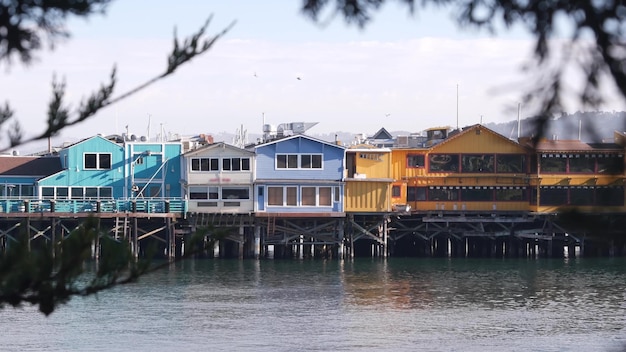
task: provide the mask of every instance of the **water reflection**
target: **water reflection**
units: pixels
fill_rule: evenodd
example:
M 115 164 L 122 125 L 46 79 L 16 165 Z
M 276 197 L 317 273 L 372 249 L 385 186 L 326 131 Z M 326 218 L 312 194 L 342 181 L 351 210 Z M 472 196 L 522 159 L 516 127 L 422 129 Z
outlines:
M 607 309 L 623 309 L 626 268 L 622 259 L 606 260 L 584 260 L 544 260 L 432 259 L 396 259 L 387 261 L 362 261 L 348 262 L 343 265 L 342 280 L 346 294 L 345 301 L 350 304 L 361 305 L 388 305 L 400 309 L 438 309 L 465 307 L 521 309 L 531 309 L 546 306 L 585 309 L 591 307 Z
M 386 351 L 411 350 L 446 351 L 525 350 L 538 351 L 603 351 L 615 346 L 625 337 L 626 259 L 533 260 L 441 259 L 387 259 L 362 259 L 351 261 L 323 260 L 208 260 L 186 261 L 143 278 L 136 284 L 119 287 L 91 298 L 74 300 L 48 318 L 44 318 L 34 309 L 0 311 L 3 332 L 0 336 L 0 350 L 17 351 L 121 351 L 238 350 L 257 351 L 330 350 L 357 351 L 367 350 Z

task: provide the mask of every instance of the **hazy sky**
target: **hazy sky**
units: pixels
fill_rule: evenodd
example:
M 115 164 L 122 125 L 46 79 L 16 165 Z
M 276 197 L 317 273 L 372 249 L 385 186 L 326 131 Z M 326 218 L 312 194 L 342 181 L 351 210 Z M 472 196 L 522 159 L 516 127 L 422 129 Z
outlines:
M 52 75 L 66 78 L 69 102 L 76 106 L 87 93 L 95 90 L 106 80 L 114 63 L 118 69 L 118 95 L 163 72 L 167 54 L 172 48 L 173 29 L 177 26 L 179 38 L 185 37 L 198 29 L 210 15 L 214 16 L 207 33 L 218 33 L 234 20 L 236 25 L 209 52 L 181 68 L 177 73 L 131 98 L 104 110 L 84 123 L 63 131 L 57 141 L 72 140 L 97 134 L 123 133 L 127 124 L 131 134 L 155 137 L 162 127 L 167 133 L 187 134 L 233 132 L 242 125 L 251 133 L 260 133 L 263 122 L 274 125 L 286 122 L 320 122 L 309 133 L 346 131 L 371 135 L 381 128 L 418 132 L 426 128 L 445 125 L 462 126 L 482 122 L 502 122 L 517 118 L 517 106 L 525 78 L 519 68 L 530 55 L 532 43 L 521 29 L 493 37 L 485 32 L 464 32 L 458 29 L 449 12 L 429 10 L 410 18 L 407 9 L 392 1 L 376 14 L 372 23 L 363 30 L 353 25 L 347 26 L 339 16 L 326 26 L 314 23 L 300 12 L 301 1 L 258 1 L 135 0 L 113 2 L 104 16 L 94 16 L 88 20 L 71 20 L 68 26 L 73 36 L 54 50 L 39 53 L 39 62 L 27 67 L 17 64 L 4 69 L 0 98 L 10 101 L 18 119 L 27 127 L 27 132 L 43 132 Z M 621 101 L 614 101 L 607 109 L 623 110 Z

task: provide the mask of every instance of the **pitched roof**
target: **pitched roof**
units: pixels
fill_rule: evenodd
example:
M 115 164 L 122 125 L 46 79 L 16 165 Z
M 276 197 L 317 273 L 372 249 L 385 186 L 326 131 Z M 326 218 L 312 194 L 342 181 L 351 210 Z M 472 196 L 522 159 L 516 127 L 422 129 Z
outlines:
M 59 157 L 30 157 L 2 156 L 0 159 L 0 175 L 5 176 L 45 176 L 53 174 L 62 170 L 60 159 Z
M 240 148 L 236 146 L 223 142 L 216 142 L 218 143 L 208 144 L 203 146 L 189 151 L 183 154 L 183 156 L 191 156 L 214 149 L 221 148 L 225 148 L 246 154 L 255 154 L 252 151 L 245 149 Z
M 619 145 L 612 143 L 598 143 L 590 144 L 577 140 L 543 140 L 536 143 L 535 150 L 538 152 L 589 152 L 601 150 L 608 150 L 613 149 L 620 152 L 622 149 Z
M 372 136 L 371 139 L 391 139 L 394 137 L 383 127 Z
M 445 139 L 439 143 L 433 145 L 429 148 L 432 149 L 448 143 L 453 140 L 457 139 L 466 134 L 477 129 L 480 129 L 480 131 L 485 131 L 502 139 L 502 140 L 515 145 L 521 148 L 524 148 L 520 144 L 515 141 L 509 139 L 495 131 L 488 128 L 480 124 L 477 124 L 465 127 L 461 131 L 457 130 L 452 131 L 448 134 L 448 138 Z

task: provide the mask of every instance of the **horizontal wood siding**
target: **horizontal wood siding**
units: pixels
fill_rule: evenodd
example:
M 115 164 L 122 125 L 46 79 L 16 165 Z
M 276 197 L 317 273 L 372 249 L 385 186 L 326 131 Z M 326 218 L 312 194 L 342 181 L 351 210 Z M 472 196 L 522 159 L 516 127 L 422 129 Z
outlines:
M 257 147 L 256 174 L 256 179 L 283 179 L 322 180 L 341 180 L 343 177 L 344 164 L 343 163 L 345 152 L 343 148 L 336 147 L 329 144 L 303 138 L 294 138 L 283 141 L 280 141 Z M 323 154 L 323 169 L 302 169 L 292 170 L 275 168 L 275 155 L 283 153 L 299 154 L 304 153 L 319 153 Z
M 69 147 L 60 155 L 63 163 L 67 162 L 67 169 L 58 174 L 47 177 L 39 181 L 38 186 L 79 187 L 113 187 L 113 197 L 118 198 L 124 197 L 124 173 L 125 165 L 124 152 L 122 147 L 104 138 L 98 136 L 86 140 Z M 86 170 L 84 167 L 84 153 L 111 153 L 111 169 L 101 170 Z

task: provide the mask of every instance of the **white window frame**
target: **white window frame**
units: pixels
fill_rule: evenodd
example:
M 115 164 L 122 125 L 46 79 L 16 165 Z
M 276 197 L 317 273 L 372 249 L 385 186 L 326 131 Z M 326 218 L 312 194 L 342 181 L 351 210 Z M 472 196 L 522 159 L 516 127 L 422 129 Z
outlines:
M 324 170 L 324 158 L 322 153 L 276 153 L 274 158 L 275 162 L 275 170 Z M 310 156 L 311 160 L 310 167 L 303 167 L 303 156 Z M 286 156 L 285 167 L 280 167 L 278 162 L 279 156 Z M 289 157 L 296 156 L 296 167 L 289 167 Z M 314 167 L 314 163 L 313 158 L 319 156 L 320 159 L 319 162 L 319 167 Z

